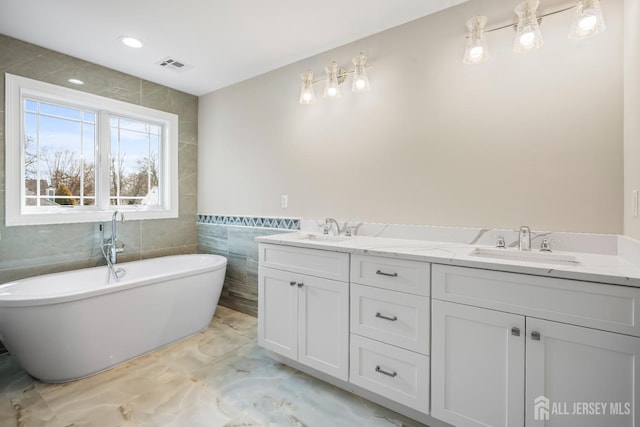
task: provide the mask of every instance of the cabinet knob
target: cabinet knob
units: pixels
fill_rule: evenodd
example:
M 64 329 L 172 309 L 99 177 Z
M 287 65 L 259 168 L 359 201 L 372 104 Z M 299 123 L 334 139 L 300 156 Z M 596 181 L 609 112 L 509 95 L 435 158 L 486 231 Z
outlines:
M 397 376 L 397 372 L 393 371 L 394 372 L 389 372 L 385 370 L 383 370 L 380 366 L 376 366 L 375 371 L 384 375 L 392 377 L 392 378 Z
M 290 286 L 294 286 L 298 283 L 295 281 L 291 281 L 290 284 Z
M 540 341 L 541 337 L 541 335 L 540 333 L 536 331 L 532 331 L 531 333 L 531 337 L 533 341 L 534 340 Z
M 520 328 L 516 327 L 512 327 L 511 332 L 512 335 L 515 336 L 520 336 Z
M 298 285 L 297 286 L 300 288 L 304 286 L 305 285 L 301 282 L 296 284 Z

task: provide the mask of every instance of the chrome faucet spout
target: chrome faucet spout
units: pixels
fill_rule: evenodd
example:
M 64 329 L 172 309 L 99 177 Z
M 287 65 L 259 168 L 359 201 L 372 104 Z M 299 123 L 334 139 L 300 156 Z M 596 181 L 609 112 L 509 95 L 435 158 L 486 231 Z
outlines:
M 338 222 L 333 218 L 325 218 L 325 223 L 323 228 L 326 230 L 325 234 L 328 234 L 334 224 L 336 230 L 335 235 L 340 235 L 343 231 Z

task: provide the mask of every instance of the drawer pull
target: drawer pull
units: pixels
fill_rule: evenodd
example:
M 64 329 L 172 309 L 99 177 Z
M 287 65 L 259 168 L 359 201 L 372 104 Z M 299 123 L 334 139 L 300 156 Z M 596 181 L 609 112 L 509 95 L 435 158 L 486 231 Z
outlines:
M 393 371 L 394 372 L 389 372 L 384 370 L 379 367 L 381 366 L 376 366 L 375 371 L 382 374 L 386 375 L 392 378 L 397 376 L 397 372 Z
M 515 336 L 520 336 L 520 329 L 516 327 L 512 327 L 511 332 L 512 335 Z
M 396 272 L 392 273 L 387 273 L 380 270 L 377 270 L 376 273 L 377 275 L 381 275 L 389 277 L 398 277 L 398 274 Z
M 540 333 L 536 331 L 532 331 L 531 333 L 531 337 L 533 341 L 534 340 L 540 341 L 541 337 L 541 335 Z
M 305 285 L 301 282 L 296 284 L 298 285 L 297 286 L 300 288 L 301 288 Z
M 377 312 L 375 316 L 377 318 L 379 318 L 391 321 L 396 321 L 398 320 L 397 316 L 389 317 L 384 315 L 379 312 Z
M 294 286 L 298 283 L 295 281 L 291 281 L 290 284 L 290 286 Z

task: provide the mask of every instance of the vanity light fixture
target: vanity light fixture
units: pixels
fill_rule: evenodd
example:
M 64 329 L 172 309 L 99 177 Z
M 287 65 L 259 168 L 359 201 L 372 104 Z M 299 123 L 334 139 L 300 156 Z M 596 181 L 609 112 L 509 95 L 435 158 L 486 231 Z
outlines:
M 366 72 L 367 67 L 366 64 L 366 56 L 362 53 L 353 58 L 352 61 L 355 67 L 352 88 L 353 93 L 361 93 L 370 90 L 370 84 Z
M 578 0 L 574 17 L 570 30 L 569 37 L 571 39 L 583 39 L 600 34 L 602 32 L 606 29 L 601 9 L 599 0 Z
M 538 19 L 536 12 L 539 5 L 539 0 L 526 0 L 516 6 L 515 11 L 519 18 L 516 28 L 516 35 L 513 49 L 515 53 L 525 53 L 537 49 L 543 45 L 544 41 L 541 34 Z
M 540 15 L 536 14 L 540 0 L 525 0 L 514 9 L 518 17 L 517 23 L 510 24 L 485 30 L 486 18 L 481 16 L 477 16 L 468 20 L 467 25 L 469 31 L 463 63 L 468 64 L 480 64 L 488 59 L 488 48 L 483 34 L 507 28 L 514 28 L 516 32 L 513 49 L 517 53 L 524 53 L 533 51 L 542 46 L 544 42 L 540 29 L 542 18 L 555 14 L 575 9 L 574 18 L 570 29 L 569 38 L 574 40 L 587 38 L 603 32 L 606 28 L 599 0 L 578 0 L 575 5 Z M 486 58 L 480 55 L 486 53 Z
M 466 24 L 469 30 L 469 34 L 463 60 L 464 64 L 475 64 L 484 62 L 489 59 L 489 54 L 486 39 L 484 35 L 484 27 L 488 19 L 484 16 L 476 16 L 467 21 Z
M 300 76 L 303 80 L 303 84 L 300 95 L 299 103 L 304 105 L 309 104 L 314 104 L 316 101 L 315 93 L 313 87 L 314 80 L 313 79 L 313 74 L 312 70 L 308 70 Z
M 327 76 L 324 92 L 324 98 L 333 99 L 340 98 L 340 83 L 339 79 L 344 80 L 345 76 L 345 70 L 339 68 L 337 63 L 334 60 L 329 66 L 325 68 Z
M 372 67 L 366 65 L 366 59 L 365 54 L 361 53 L 352 59 L 355 69 L 348 71 L 342 68 L 333 60 L 325 69 L 327 78 L 314 80 L 312 70 L 308 70 L 300 76 L 303 82 L 298 103 L 305 105 L 315 103 L 316 101 L 313 85 L 320 82 L 326 82 L 323 94 L 324 98 L 335 99 L 341 97 L 341 90 L 340 86 L 350 74 L 353 74 L 352 92 L 356 93 L 367 92 L 370 88 L 370 84 L 365 70 Z
M 139 39 L 134 37 L 128 36 L 120 36 L 120 41 L 125 45 L 132 48 L 140 48 L 144 46 L 143 42 Z

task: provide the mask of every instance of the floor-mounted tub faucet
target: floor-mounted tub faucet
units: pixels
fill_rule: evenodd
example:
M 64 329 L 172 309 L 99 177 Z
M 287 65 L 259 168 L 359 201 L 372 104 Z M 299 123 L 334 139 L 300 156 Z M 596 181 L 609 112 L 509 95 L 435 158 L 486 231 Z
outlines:
M 116 222 L 118 213 L 120 213 L 120 221 L 124 223 L 124 214 L 121 212 L 115 211 L 112 217 L 112 234 L 110 238 L 106 239 L 104 236 L 104 224 L 99 224 L 101 246 L 100 246 L 102 254 L 106 261 L 109 271 L 115 280 L 116 282 L 125 275 L 126 271 L 121 268 L 115 269 L 114 265 L 117 261 L 117 254 L 124 251 L 124 242 L 119 248 L 118 246 Z
M 112 234 L 110 240 L 110 250 L 109 252 L 112 264 L 117 264 L 117 254 L 124 252 L 124 243 L 118 248 L 117 231 L 117 217 L 120 213 L 120 222 L 125 223 L 125 218 L 123 213 L 116 210 L 112 216 Z

